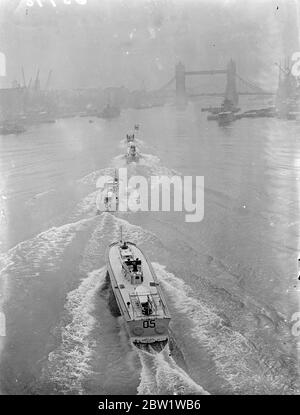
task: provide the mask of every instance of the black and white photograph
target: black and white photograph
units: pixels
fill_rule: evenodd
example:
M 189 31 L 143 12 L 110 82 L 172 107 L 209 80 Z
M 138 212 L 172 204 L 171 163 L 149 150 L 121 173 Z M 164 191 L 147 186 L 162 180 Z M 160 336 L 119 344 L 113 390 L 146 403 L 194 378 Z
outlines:
M 238 395 L 300 396 L 300 0 L 0 0 L 0 399 L 15 395 L 46 396 L 97 396 L 97 411 L 129 413 L 139 409 L 125 397 L 145 397 L 139 410 L 196 410 L 212 396 L 229 395 L 238 400 Z

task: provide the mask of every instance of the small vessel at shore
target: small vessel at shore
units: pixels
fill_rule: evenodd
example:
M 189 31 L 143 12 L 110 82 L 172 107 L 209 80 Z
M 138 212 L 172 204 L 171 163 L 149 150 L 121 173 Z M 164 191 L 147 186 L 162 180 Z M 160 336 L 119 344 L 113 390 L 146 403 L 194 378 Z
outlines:
M 136 144 L 133 142 L 129 142 L 128 144 L 127 151 L 126 155 L 127 163 L 132 162 L 136 162 L 138 161 L 140 156 L 137 150 Z
M 106 253 L 106 259 L 108 276 L 110 280 L 113 293 L 120 312 L 124 320 L 132 344 L 139 348 L 150 352 L 163 350 L 169 339 L 168 328 L 170 320 L 170 316 L 161 288 L 150 261 L 146 257 L 134 242 L 123 241 L 121 236 L 121 240 L 110 244 Z
M 116 171 L 114 177 L 111 181 L 107 181 L 104 186 L 104 188 L 99 191 L 96 202 L 97 206 L 97 214 L 101 214 L 101 212 L 106 211 L 106 212 L 111 211 L 118 211 L 119 205 L 119 199 L 118 195 L 119 191 L 119 180 Z
M 229 106 L 229 108 L 227 104 L 227 108 L 223 103 L 222 106 L 218 107 L 205 107 L 201 109 L 201 112 L 208 112 L 213 115 L 216 115 L 226 110 L 230 111 L 234 113 L 238 113 L 240 110 L 240 108 L 238 107 Z
M 217 119 L 219 124 L 224 125 L 229 123 L 233 121 L 234 121 L 235 117 L 234 113 L 230 111 L 225 111 L 218 113 L 218 117 Z
M 210 114 L 207 116 L 207 120 L 211 121 L 209 120 L 216 120 L 214 121 L 218 120 L 218 114 Z

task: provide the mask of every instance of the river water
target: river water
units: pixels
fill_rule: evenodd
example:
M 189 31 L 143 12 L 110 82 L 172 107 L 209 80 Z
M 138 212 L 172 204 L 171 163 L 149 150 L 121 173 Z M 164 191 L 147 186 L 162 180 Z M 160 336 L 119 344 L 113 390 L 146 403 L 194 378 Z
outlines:
M 77 118 L 59 120 L 54 124 L 30 127 L 23 135 L 0 137 L 1 247 L 0 306 L 6 317 L 6 337 L 0 337 L 0 391 L 6 394 L 216 394 L 267 393 L 290 394 L 299 393 L 297 337 L 292 335 L 292 315 L 299 310 L 299 283 L 297 279 L 297 259 L 299 250 L 300 122 L 274 119 L 242 119 L 223 127 L 207 119 L 200 107 L 217 103 L 212 100 L 204 99 L 189 104 L 182 112 L 171 106 L 141 110 L 124 110 L 120 118 L 112 120 Z M 139 244 L 153 263 L 164 292 L 172 317 L 170 329 L 172 347 L 155 356 L 133 349 L 130 345 L 121 319 L 115 315 L 111 306 L 109 286 L 106 279 L 105 250 L 108 244 L 118 238 L 121 224 L 127 238 Z M 124 212 L 95 214 L 96 180 L 100 175 L 113 173 L 114 168 L 127 166 L 122 156 L 126 150 L 124 138 L 136 122 L 140 124 L 139 145 L 142 156 L 140 162 L 128 165 L 128 175 L 180 175 L 205 176 L 205 211 L 200 223 L 186 223 L 184 212 Z M 241 105 L 245 109 L 264 104 L 245 97 Z

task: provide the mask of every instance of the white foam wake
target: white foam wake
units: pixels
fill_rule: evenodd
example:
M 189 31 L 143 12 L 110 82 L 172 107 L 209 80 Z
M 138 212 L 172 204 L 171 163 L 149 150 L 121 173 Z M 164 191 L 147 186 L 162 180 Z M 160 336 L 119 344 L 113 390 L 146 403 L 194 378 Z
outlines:
M 60 386 L 64 392 L 76 392 L 80 394 L 84 393 L 83 381 L 93 373 L 90 361 L 92 359 L 95 342 L 90 334 L 94 327 L 96 321 L 92 314 L 95 302 L 94 297 L 97 291 L 104 281 L 106 270 L 103 268 L 89 272 L 88 277 L 84 278 L 76 289 L 68 293 L 65 308 L 67 313 L 67 317 L 70 321 L 66 326 L 62 328 L 62 343 L 58 348 L 49 354 L 48 359 L 49 362 L 47 371 L 50 379 Z

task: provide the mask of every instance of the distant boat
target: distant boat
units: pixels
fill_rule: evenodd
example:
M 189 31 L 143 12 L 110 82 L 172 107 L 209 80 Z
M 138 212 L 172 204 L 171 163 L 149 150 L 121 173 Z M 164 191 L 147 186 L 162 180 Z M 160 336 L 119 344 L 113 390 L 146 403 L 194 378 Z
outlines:
M 127 159 L 127 163 L 135 161 L 135 162 L 138 161 L 140 156 L 137 150 L 137 149 L 136 145 L 132 142 L 131 141 L 128 145 L 126 157 Z
M 106 106 L 101 113 L 98 114 L 99 119 L 100 118 L 104 118 L 109 119 L 119 117 L 121 112 L 120 109 L 120 108 L 107 104 Z

